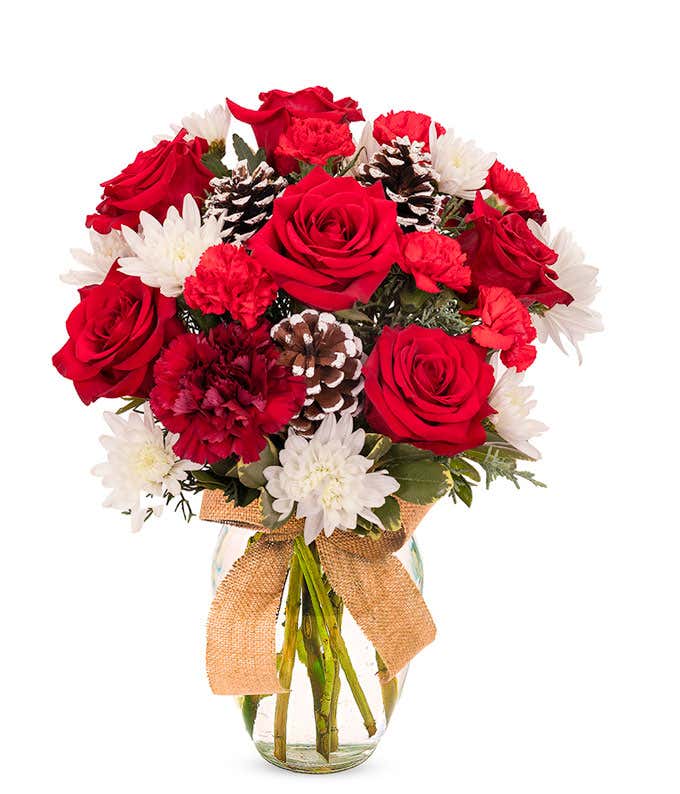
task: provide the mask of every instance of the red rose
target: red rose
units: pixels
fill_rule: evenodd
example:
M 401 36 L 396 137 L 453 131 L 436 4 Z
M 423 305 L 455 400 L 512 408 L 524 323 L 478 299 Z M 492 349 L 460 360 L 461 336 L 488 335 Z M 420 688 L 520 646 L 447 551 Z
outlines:
M 307 88 L 294 92 L 275 90 L 261 93 L 259 97 L 262 102 L 258 110 L 247 109 L 227 99 L 227 105 L 235 118 L 252 126 L 258 145 L 265 149 L 268 160 L 273 163 L 279 173 L 285 175 L 297 169 L 297 164 L 294 158 L 276 152 L 280 137 L 288 129 L 292 119 L 321 118 L 339 123 L 363 120 L 363 115 L 356 101 L 350 98 L 334 100 L 329 88 L 317 86 Z
M 439 455 L 453 455 L 483 443 L 487 437 L 481 421 L 494 412 L 486 401 L 494 383 L 493 369 L 485 360 L 485 351 L 471 342 L 468 336 L 450 336 L 439 329 L 427 329 L 412 324 L 404 329 L 385 327 L 364 366 L 366 404 L 365 415 L 371 428 L 398 442 L 405 442 L 427 449 Z
M 124 225 L 136 230 L 139 224 L 139 212 L 146 211 L 162 223 L 171 205 L 181 209 L 185 194 L 192 194 L 200 206 L 213 175 L 202 163 L 201 159 L 208 149 L 208 142 L 201 138 L 184 141 L 186 130 L 181 130 L 174 139 L 161 141 L 153 149 L 140 152 L 132 163 L 125 167 L 121 174 L 103 183 L 104 193 L 95 213 L 87 216 L 86 225 L 101 234 L 105 234 Z
M 428 115 L 408 110 L 396 112 L 390 112 L 376 118 L 373 123 L 373 137 L 380 144 L 390 144 L 398 137 L 407 137 L 413 142 L 424 142 L 423 151 L 430 152 L 429 141 L 432 118 Z M 435 121 L 436 135 L 441 136 L 447 130 L 440 124 Z
M 125 396 L 147 397 L 152 386 L 152 366 L 162 347 L 171 339 L 182 332 L 182 326 L 176 316 L 176 300 L 161 295 L 159 290 L 143 284 L 138 277 L 122 275 L 115 262 L 102 284 L 85 287 L 80 290 L 81 301 L 70 314 L 66 324 L 69 340 L 53 358 L 54 367 L 65 377 L 72 380 L 80 398 L 86 405 L 101 397 L 111 398 Z
M 262 264 L 281 288 L 308 306 L 331 311 L 350 307 L 356 301 L 366 302 L 399 258 L 398 231 L 395 203 L 386 199 L 381 184 L 377 183 L 367 188 L 348 177 L 333 178 L 321 168 L 317 168 L 299 182 L 287 188 L 274 204 L 272 217 L 249 243 Z
M 269 328 L 266 323 L 251 331 L 236 323 L 218 326 L 206 334 L 187 333 L 177 337 L 160 356 L 154 369 L 155 386 L 151 393 L 150 401 L 153 412 L 168 430 L 181 436 L 173 448 L 178 456 L 201 464 L 218 462 L 234 453 L 246 462 L 255 461 L 266 444 L 266 435 L 280 431 L 301 408 L 306 394 L 306 383 L 304 378 L 294 376 L 277 363 L 280 353 L 269 337 Z
M 474 326 L 471 331 L 473 339 L 481 346 L 501 351 L 501 360 L 508 367 L 515 367 L 518 372 L 525 370 L 532 364 L 536 356 L 536 348 L 529 343 L 535 339 L 537 335 L 526 307 L 506 288 L 481 286 L 479 290 L 478 307 L 463 313 L 481 318 L 481 325 Z
M 184 297 L 188 305 L 192 308 L 200 309 L 204 314 L 223 314 L 228 311 L 232 318 L 249 329 L 255 328 L 259 319 L 275 299 L 277 292 L 277 287 L 257 259 L 248 255 L 244 248 L 228 244 L 210 246 L 202 255 L 194 275 L 187 277 L 184 286 Z
M 558 254 L 542 242 L 531 232 L 525 219 L 516 213 L 502 213 L 485 202 L 479 192 L 474 201 L 473 212 L 466 218 L 474 224 L 458 238 L 472 271 L 472 286 L 504 286 L 525 303 L 540 302 L 551 308 L 557 303 L 568 304 L 574 299 L 571 295 L 556 285 L 557 273 L 549 267 L 557 262 Z
M 495 161 L 488 172 L 485 187 L 493 192 L 500 201 L 512 211 L 520 213 L 535 220 L 538 224 L 545 222 L 545 214 L 540 206 L 536 196 L 530 189 L 524 177 L 519 173 L 506 167 L 499 161 Z
M 400 242 L 402 258 L 399 264 L 402 270 L 413 275 L 417 288 L 432 293 L 440 292 L 439 283 L 455 291 L 466 291 L 471 282 L 470 268 L 465 265 L 466 257 L 456 240 L 433 231 L 402 234 Z
M 348 123 L 340 123 L 327 119 L 311 118 L 303 119 L 293 118 L 289 127 L 281 136 L 275 152 L 276 156 L 290 157 L 297 161 L 301 161 L 317 165 L 323 165 L 332 157 L 339 157 L 352 155 L 355 149 Z

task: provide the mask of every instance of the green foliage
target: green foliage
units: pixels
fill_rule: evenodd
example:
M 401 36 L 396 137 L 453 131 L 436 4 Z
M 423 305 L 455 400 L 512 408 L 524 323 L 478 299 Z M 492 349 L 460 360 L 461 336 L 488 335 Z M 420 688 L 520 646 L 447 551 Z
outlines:
M 273 498 L 266 489 L 263 488 L 260 495 L 260 505 L 262 516 L 262 524 L 269 529 L 276 529 L 285 524 L 289 516 L 282 517 L 278 512 L 274 510 L 273 503 Z
M 398 502 L 393 496 L 387 496 L 383 507 L 374 508 L 373 512 L 377 515 L 386 531 L 399 531 L 401 528 L 401 522 L 400 507 Z
M 116 415 L 121 415 L 131 410 L 135 410 L 140 407 L 146 402 L 146 398 L 134 397 L 127 398 L 122 398 L 125 400 L 125 404 L 115 411 Z
M 390 475 L 396 479 L 400 486 L 396 495 L 407 502 L 424 505 L 433 503 L 450 491 L 452 486 L 452 478 L 449 470 L 442 463 L 432 460 L 421 460 L 417 461 L 396 463 L 387 467 Z
M 260 454 L 258 461 L 248 464 L 239 461 L 237 465 L 237 476 L 241 483 L 247 487 L 256 489 L 263 488 L 266 482 L 264 471 L 266 467 L 278 464 L 278 451 L 270 439 L 267 439 L 266 445 Z
M 232 501 L 236 506 L 244 507 L 250 504 L 259 497 L 261 491 L 243 485 L 236 477 L 223 476 L 216 474 L 213 468 L 209 468 L 192 472 L 193 487 L 188 486 L 184 489 L 198 492 L 205 490 L 219 490 L 224 493 L 226 501 Z
M 366 433 L 364 445 L 361 455 L 374 461 L 378 461 L 388 452 L 392 445 L 392 441 L 385 436 L 375 433 Z
M 238 134 L 233 134 L 232 139 L 234 150 L 239 161 L 245 160 L 247 164 L 249 172 L 252 173 L 258 165 L 266 159 L 265 151 L 261 148 L 254 152 L 246 142 Z
M 222 160 L 225 155 L 225 146 L 223 141 L 216 141 L 211 143 L 209 149 L 201 158 L 203 165 L 207 168 L 217 177 L 224 177 L 230 174 L 229 169 L 223 164 Z
M 538 487 L 546 487 L 545 484 L 535 479 L 535 475 L 531 471 L 517 469 L 518 460 L 531 460 L 505 442 L 491 441 L 481 447 L 461 453 L 464 457 L 478 465 L 485 474 L 485 483 L 487 490 L 496 479 L 504 479 L 512 482 L 519 489 L 521 479 Z

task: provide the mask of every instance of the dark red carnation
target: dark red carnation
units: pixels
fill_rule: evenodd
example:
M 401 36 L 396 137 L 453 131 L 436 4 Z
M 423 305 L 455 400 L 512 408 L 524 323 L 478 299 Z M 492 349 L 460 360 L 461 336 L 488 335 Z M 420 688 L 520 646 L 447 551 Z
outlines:
M 255 256 L 249 256 L 244 248 L 229 244 L 210 246 L 202 255 L 195 274 L 187 278 L 184 285 L 184 296 L 188 305 L 207 314 L 223 314 L 228 311 L 232 318 L 249 329 L 255 328 L 260 318 L 275 299 L 277 292 L 277 287 Z
M 340 157 L 352 155 L 355 149 L 348 123 L 340 123 L 327 119 L 311 118 L 303 119 L 293 118 L 289 127 L 281 136 L 276 151 L 276 155 L 292 158 L 296 160 L 317 165 L 323 165 L 332 157 Z
M 200 206 L 213 174 L 203 165 L 201 159 L 208 149 L 208 142 L 201 138 L 185 141 L 186 130 L 182 129 L 173 140 L 160 141 L 153 149 L 143 151 L 117 176 L 101 184 L 104 189 L 101 202 L 96 209 L 96 213 L 87 216 L 86 225 L 100 233 L 105 234 L 124 225 L 137 230 L 140 212 L 146 211 L 162 223 L 171 205 L 181 209 L 185 195 L 192 194 Z
M 316 168 L 307 176 L 287 189 L 274 203 L 272 219 L 248 242 L 258 258 L 281 288 L 308 306 L 331 311 L 351 307 L 355 301 L 366 302 L 399 258 L 398 231 L 395 203 L 386 199 L 380 182 L 366 188 L 350 177 L 333 178 L 321 168 Z
M 536 348 L 530 344 L 537 336 L 526 307 L 505 287 L 480 286 L 477 307 L 464 313 L 480 318 L 481 324 L 473 327 L 471 331 L 473 339 L 480 345 L 487 348 L 501 351 L 501 360 L 508 367 L 515 367 L 518 372 L 525 370 L 532 364 L 536 356 Z
M 152 386 L 152 366 L 162 347 L 170 340 L 182 332 L 182 326 L 176 316 L 176 301 L 161 294 L 159 290 L 145 285 L 136 276 L 127 276 L 119 272 L 116 261 L 101 285 L 86 286 L 80 290 L 80 302 L 71 313 L 66 324 L 69 340 L 53 358 L 53 364 L 62 376 L 72 380 L 80 398 L 86 405 L 101 397 L 112 398 L 126 396 L 147 397 Z
M 390 111 L 389 113 L 379 116 L 373 121 L 373 137 L 380 144 L 390 144 L 398 137 L 407 137 L 413 142 L 424 142 L 423 151 L 430 152 L 429 140 L 432 118 L 428 115 L 408 110 L 396 112 Z M 441 124 L 435 122 L 436 133 L 439 138 L 447 130 Z
M 304 378 L 292 376 L 287 369 L 277 364 L 280 352 L 270 339 L 268 325 L 263 324 L 251 331 L 236 323 L 216 327 L 206 334 L 187 333 L 177 337 L 160 356 L 154 369 L 155 384 L 150 399 L 153 412 L 168 430 L 181 436 L 173 448 L 178 456 L 201 464 L 218 462 L 234 453 L 246 462 L 255 461 L 266 444 L 266 435 L 280 431 L 300 409 L 305 399 L 306 387 Z
M 494 383 L 493 369 L 485 360 L 485 351 L 471 342 L 468 336 L 450 336 L 439 329 L 426 329 L 413 324 L 404 329 L 385 327 L 364 366 L 366 404 L 365 415 L 370 428 L 398 442 L 405 442 L 430 450 L 438 455 L 454 455 L 483 443 L 487 437 L 481 421 L 494 412 L 487 402 Z
M 503 286 L 510 290 L 514 295 L 527 304 L 538 301 L 549 307 L 559 304 L 570 304 L 574 297 L 556 285 L 557 273 L 550 268 L 557 261 L 558 255 L 533 234 L 522 216 L 514 212 L 502 213 L 484 201 L 479 192 L 475 199 L 472 212 L 466 219 L 474 224 L 458 238 L 472 271 L 472 283 L 473 287 L 488 286 Z
M 539 204 L 537 197 L 530 189 L 524 177 L 520 173 L 506 167 L 499 161 L 495 161 L 488 172 L 485 187 L 493 192 L 496 196 L 509 210 L 517 212 L 542 224 L 546 219 L 545 213 Z
M 289 155 L 275 153 L 280 137 L 289 127 L 293 118 L 303 119 L 318 118 L 341 123 L 363 120 L 363 115 L 356 101 L 348 97 L 336 100 L 328 88 L 320 86 L 315 86 L 292 92 L 277 90 L 261 93 L 259 97 L 262 103 L 257 110 L 247 109 L 227 99 L 227 105 L 235 118 L 252 126 L 258 145 L 265 149 L 268 161 L 274 165 L 280 174 L 285 175 L 297 169 L 297 161 Z
M 456 240 L 434 231 L 403 233 L 400 239 L 402 257 L 399 263 L 402 270 L 413 275 L 417 288 L 432 293 L 440 292 L 440 284 L 453 290 L 465 292 L 471 283 L 470 268 L 465 265 L 466 257 Z

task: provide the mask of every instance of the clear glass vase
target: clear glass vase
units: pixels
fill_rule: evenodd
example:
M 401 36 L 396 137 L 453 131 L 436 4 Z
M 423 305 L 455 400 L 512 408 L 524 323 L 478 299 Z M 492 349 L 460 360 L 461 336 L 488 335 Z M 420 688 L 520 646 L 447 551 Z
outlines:
M 247 729 L 259 753 L 270 763 L 294 771 L 310 773 L 328 773 L 351 768 L 363 762 L 372 754 L 385 730 L 404 685 L 407 667 L 387 683 L 382 683 L 378 674 L 383 664 L 374 648 L 343 605 L 341 599 L 328 587 L 312 543 L 308 561 L 315 560 L 316 574 L 323 579 L 330 604 L 346 650 L 341 660 L 320 616 L 318 599 L 307 587 L 304 575 L 294 557 L 283 595 L 277 625 L 278 671 L 282 682 L 290 675 L 290 693 L 286 695 L 243 696 L 236 699 Z M 223 524 L 215 551 L 212 570 L 213 589 L 246 550 L 251 531 L 233 525 Z M 411 538 L 396 554 L 420 590 L 423 582 L 422 564 L 416 542 Z M 291 617 L 287 634 L 285 627 L 287 613 Z M 347 669 L 354 673 L 348 683 Z

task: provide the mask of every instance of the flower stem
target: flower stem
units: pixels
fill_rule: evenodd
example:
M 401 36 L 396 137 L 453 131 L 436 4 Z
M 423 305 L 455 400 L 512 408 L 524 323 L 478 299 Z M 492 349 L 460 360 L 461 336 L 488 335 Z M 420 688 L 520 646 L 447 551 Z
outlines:
M 320 744 L 321 727 L 320 722 L 320 714 L 321 698 L 325 683 L 325 678 L 318 632 L 318 625 L 312 602 L 310 589 L 305 576 L 302 583 L 302 608 L 301 629 L 306 659 L 306 666 L 312 692 L 317 741 L 317 748 Z
M 274 722 L 274 756 L 282 762 L 286 762 L 287 726 L 287 716 L 290 697 L 290 689 L 295 658 L 301 596 L 301 587 L 302 577 L 298 560 L 294 556 L 291 561 L 288 582 L 288 591 L 285 609 L 285 619 L 284 636 L 279 665 L 279 680 L 282 687 L 288 691 L 277 694 L 276 698 Z
M 396 676 L 385 682 L 380 678 L 380 683 L 383 703 L 387 724 L 389 722 L 397 702 L 398 698 L 398 682 Z M 387 673 L 387 666 L 376 650 L 376 660 L 379 674 Z
M 339 737 L 337 719 L 337 714 L 341 680 L 339 673 L 337 654 L 334 649 L 333 654 L 335 665 L 335 675 L 332 688 L 330 718 L 330 747 L 331 751 L 338 751 Z M 343 600 L 331 589 L 329 594 L 339 628 L 342 629 Z
M 331 645 L 345 674 L 346 679 L 363 719 L 368 735 L 372 737 L 376 732 L 376 724 L 369 705 L 351 661 L 336 618 L 334 610 L 323 582 L 320 568 L 311 550 L 305 543 L 303 537 L 297 536 L 294 542 L 295 553 L 299 560 L 304 578 L 310 591 L 313 591 L 319 604 L 329 634 Z

